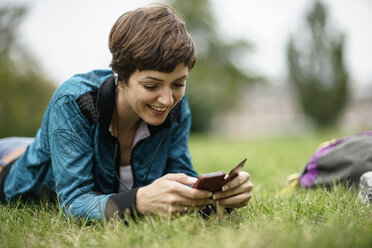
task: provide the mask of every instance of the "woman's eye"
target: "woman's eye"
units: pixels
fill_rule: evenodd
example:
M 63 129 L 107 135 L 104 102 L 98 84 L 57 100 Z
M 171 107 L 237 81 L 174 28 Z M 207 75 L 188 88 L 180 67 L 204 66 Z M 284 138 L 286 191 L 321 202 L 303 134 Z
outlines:
M 185 83 L 176 83 L 172 85 L 177 88 L 181 88 L 185 86 Z
M 156 89 L 157 86 L 155 85 L 144 85 L 144 88 L 150 90 Z

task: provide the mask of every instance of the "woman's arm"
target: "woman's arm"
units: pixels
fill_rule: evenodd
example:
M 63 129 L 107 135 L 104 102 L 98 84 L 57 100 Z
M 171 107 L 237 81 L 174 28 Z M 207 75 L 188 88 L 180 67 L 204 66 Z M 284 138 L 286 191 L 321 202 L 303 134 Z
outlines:
M 94 154 L 93 143 L 93 132 L 89 123 L 80 111 L 75 99 L 71 96 L 61 95 L 55 94 L 49 109 L 50 113 L 48 121 L 48 135 L 50 149 L 52 169 L 55 181 L 54 185 L 61 207 L 65 213 L 75 217 L 92 218 L 103 218 L 105 209 L 106 202 L 110 195 L 98 195 L 93 192 L 94 187 L 93 172 L 93 158 Z

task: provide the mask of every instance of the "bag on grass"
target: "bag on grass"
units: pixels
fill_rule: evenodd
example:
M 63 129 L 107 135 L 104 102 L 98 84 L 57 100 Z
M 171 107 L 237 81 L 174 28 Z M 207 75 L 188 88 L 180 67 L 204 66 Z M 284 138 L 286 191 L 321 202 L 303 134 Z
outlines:
M 314 154 L 306 165 L 299 178 L 299 186 L 303 187 L 330 186 L 336 182 L 346 183 L 349 185 L 357 185 L 362 174 L 368 171 L 372 171 L 372 130 L 354 135 L 348 136 L 322 144 Z

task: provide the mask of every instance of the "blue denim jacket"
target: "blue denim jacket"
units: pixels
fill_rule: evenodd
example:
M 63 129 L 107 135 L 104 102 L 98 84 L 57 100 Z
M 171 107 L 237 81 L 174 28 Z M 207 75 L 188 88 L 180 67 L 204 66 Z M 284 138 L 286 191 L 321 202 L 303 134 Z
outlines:
M 138 142 L 132 150 L 131 159 L 134 181 L 134 188 L 125 192 L 117 193 L 119 183 L 117 178 L 120 159 L 120 149 L 115 149 L 116 139 L 109 131 L 115 100 L 115 88 L 112 70 L 97 70 L 88 73 L 75 75 L 60 86 L 54 94 L 46 110 L 41 127 L 38 131 L 34 142 L 29 145 L 24 155 L 14 162 L 5 173 L 2 194 L 5 202 L 15 198 L 39 197 L 44 192 L 51 192 L 56 194 L 61 206 L 65 213 L 77 217 L 98 219 L 111 216 L 117 210 L 121 212 L 127 210 L 133 211 L 135 204 L 135 198 L 138 187 L 147 185 L 156 179 L 168 173 L 185 173 L 191 176 L 198 176 L 193 168 L 187 144 L 191 122 L 190 111 L 185 97 L 174 107 L 163 124 L 156 126 L 148 125 L 150 136 Z

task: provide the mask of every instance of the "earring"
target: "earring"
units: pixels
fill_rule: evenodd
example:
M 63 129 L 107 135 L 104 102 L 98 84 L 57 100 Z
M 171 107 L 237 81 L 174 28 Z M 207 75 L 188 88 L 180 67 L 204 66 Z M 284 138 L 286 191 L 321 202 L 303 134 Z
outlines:
M 118 75 L 116 72 L 114 75 L 115 87 L 119 86 L 118 85 Z

